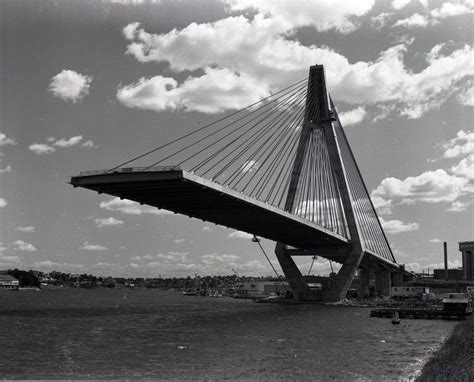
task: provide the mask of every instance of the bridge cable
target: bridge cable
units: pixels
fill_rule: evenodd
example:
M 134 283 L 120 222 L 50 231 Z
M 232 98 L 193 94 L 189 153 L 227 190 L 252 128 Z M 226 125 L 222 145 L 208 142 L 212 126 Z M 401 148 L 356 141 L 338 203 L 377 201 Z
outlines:
M 263 253 L 273 270 L 280 282 L 284 289 L 288 292 L 288 290 L 281 277 L 277 272 L 275 268 L 269 259 L 263 247 L 260 242 L 260 239 L 255 235 L 253 235 L 253 239 L 252 241 L 256 242 L 259 246 Z
M 165 144 L 159 146 L 140 155 L 135 157 L 112 168 L 106 172 L 110 172 L 115 170 L 134 161 L 142 158 L 150 154 L 190 136 L 220 122 L 237 114 L 245 110 L 249 110 L 254 106 L 264 101 L 268 100 L 276 95 L 281 93 L 295 86 L 299 85 L 307 80 L 307 77 L 281 90 L 274 93 L 267 97 L 260 99 L 260 100 L 221 118 L 200 128 L 173 140 Z M 278 96 L 275 100 L 279 98 Z M 269 102 L 273 102 L 273 100 Z

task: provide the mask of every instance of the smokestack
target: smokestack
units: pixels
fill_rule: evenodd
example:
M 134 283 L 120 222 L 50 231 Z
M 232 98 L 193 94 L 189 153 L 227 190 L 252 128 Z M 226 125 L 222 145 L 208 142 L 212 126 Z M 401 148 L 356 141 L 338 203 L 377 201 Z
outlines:
M 448 259 L 447 246 L 447 242 L 445 242 L 443 243 L 444 251 L 444 262 L 445 276 L 445 280 L 447 280 L 449 279 L 448 274 Z

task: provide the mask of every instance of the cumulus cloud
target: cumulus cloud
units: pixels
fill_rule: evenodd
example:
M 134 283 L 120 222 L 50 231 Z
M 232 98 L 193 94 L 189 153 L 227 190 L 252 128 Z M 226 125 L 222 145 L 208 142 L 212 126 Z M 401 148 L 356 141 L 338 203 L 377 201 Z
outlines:
M 188 77 L 180 86 L 173 78 L 158 76 L 148 79 L 142 78 L 136 83 L 122 87 L 117 92 L 117 99 L 127 107 L 158 111 L 167 110 L 178 110 L 197 111 L 205 113 L 217 113 L 229 109 L 240 109 L 269 95 L 268 89 L 259 87 L 254 78 L 243 73 L 239 74 L 227 68 L 222 69 L 206 67 L 202 77 Z
M 63 148 L 67 148 L 73 146 L 74 146 L 80 143 L 83 137 L 81 136 L 74 136 L 68 139 L 63 138 L 58 140 L 54 142 L 54 145 Z
M 383 228 L 387 233 L 392 234 L 396 234 L 417 230 L 419 229 L 419 225 L 416 223 L 405 223 L 399 220 L 389 220 L 387 221 L 382 218 L 380 218 L 381 223 Z
M 168 64 L 171 73 L 200 70 L 195 76 L 189 76 L 180 83 L 172 77 L 157 76 L 150 78 L 141 78 L 137 82 L 118 88 L 117 97 L 120 102 L 129 107 L 153 110 L 190 110 L 212 113 L 243 107 L 306 76 L 309 66 L 317 63 L 325 65 L 328 86 L 335 100 L 355 105 L 376 105 L 385 110 L 411 118 L 418 118 L 428 111 L 437 108 L 451 96 L 465 90 L 468 79 L 474 72 L 471 62 L 472 48 L 467 45 L 447 53 L 435 46 L 432 51 L 426 53 L 426 65 L 417 72 L 405 67 L 404 58 L 410 42 L 401 43 L 383 51 L 377 59 L 352 63 L 345 57 L 327 47 L 303 46 L 296 40 L 287 39 L 288 33 L 293 29 L 281 19 L 258 14 L 250 20 L 242 16 L 229 17 L 212 23 L 191 24 L 180 30 L 174 29 L 168 33 L 154 34 L 147 32 L 137 23 L 128 24 L 123 31 L 128 41 L 127 54 L 133 55 L 139 62 L 164 62 Z M 237 62 L 235 56 L 241 57 Z
M 228 235 L 229 238 L 244 239 L 248 240 L 253 238 L 253 235 L 242 231 L 234 231 Z
M 83 142 L 81 145 L 81 147 L 89 149 L 91 148 L 95 148 L 97 147 L 93 141 L 91 140 L 90 140 Z
M 209 226 L 204 226 L 202 229 L 203 232 L 212 232 L 212 228 Z
M 50 154 L 56 151 L 56 149 L 50 145 L 37 143 L 34 143 L 29 146 L 29 150 L 38 155 L 49 154 Z
M 385 213 L 390 213 L 394 205 L 413 204 L 417 202 L 438 203 L 444 202 L 451 203 L 448 211 L 456 212 L 465 211 L 472 202 L 472 197 L 474 193 L 474 132 L 461 130 L 457 133 L 456 137 L 438 146 L 443 150 L 443 157 L 447 159 L 455 159 L 459 161 L 449 168 L 449 172 L 444 169 L 431 170 L 414 177 L 408 177 L 403 180 L 391 177 L 383 180 L 376 189 L 372 191 L 372 198 L 376 207 L 381 209 Z
M 70 101 L 74 103 L 81 101 L 89 92 L 90 85 L 92 80 L 92 76 L 83 75 L 72 70 L 67 70 L 65 69 L 53 77 L 51 79 L 49 90 L 54 96 L 63 100 L 64 101 Z
M 350 110 L 346 112 L 339 113 L 339 117 L 343 126 L 348 126 L 360 123 L 365 117 L 367 113 L 364 107 L 358 107 L 357 108 Z
M 8 205 L 7 201 L 3 198 L 0 197 L 0 208 L 3 208 L 7 206 Z
M 35 232 L 35 227 L 33 226 L 20 226 L 15 228 L 16 231 L 21 232 L 30 233 Z
M 446 2 L 442 4 L 440 8 L 437 8 L 431 11 L 430 14 L 433 18 L 438 19 L 442 19 L 448 17 L 457 16 L 465 14 L 472 13 L 474 8 L 474 3 L 468 0 L 464 2 L 466 3 L 460 2 Z
M 430 21 L 426 16 L 416 13 L 405 19 L 399 20 L 392 26 L 395 27 L 401 27 L 406 28 L 421 27 L 425 27 L 429 25 Z
M 116 211 L 131 215 L 151 214 L 154 215 L 168 215 L 173 213 L 167 210 L 159 209 L 153 207 L 144 205 L 125 199 L 121 200 L 120 198 L 116 197 L 114 198 L 100 203 L 100 207 L 110 211 Z
M 111 226 L 115 226 L 122 225 L 124 222 L 122 220 L 116 219 L 112 217 L 108 217 L 110 218 L 95 218 L 95 220 L 94 220 L 97 227 L 101 228 L 102 227 Z
M 459 93 L 457 97 L 459 102 L 464 105 L 469 106 L 474 106 L 474 86 L 471 85 L 469 88 L 465 89 Z
M 392 6 L 393 8 L 398 10 L 403 8 L 411 2 L 413 0 L 393 0 L 392 2 Z
M 3 132 L 0 132 L 0 147 L 10 145 L 15 145 L 16 143 L 16 141 L 12 138 L 7 137 Z
M 289 29 L 306 26 L 312 26 L 321 31 L 325 31 L 334 29 L 341 33 L 349 33 L 355 30 L 358 26 L 354 20 L 355 17 L 364 15 L 371 10 L 375 2 L 374 0 L 361 0 L 357 1 L 333 0 L 331 2 L 311 1 L 298 2 L 297 7 L 293 2 L 289 1 L 259 0 L 260 1 L 244 0 L 227 0 L 231 10 L 239 11 L 251 8 L 257 10 L 263 14 L 281 20 Z
M 13 243 L 12 244 L 13 249 L 16 251 L 35 252 L 38 250 L 32 244 L 25 242 L 21 240 L 18 240 Z
M 418 176 L 412 177 L 408 177 L 402 180 L 395 178 L 385 178 L 372 193 L 373 196 L 391 200 L 395 203 L 415 201 L 420 201 L 432 203 L 445 202 L 453 202 L 464 194 L 468 181 L 467 179 L 448 174 L 444 169 L 437 169 L 439 170 L 425 172 Z
M 12 167 L 9 165 L 5 168 L 0 168 L 0 174 L 3 174 L 8 173 L 12 171 Z
M 108 249 L 107 247 L 97 244 L 92 244 L 88 242 L 84 242 L 83 246 L 79 249 L 90 251 L 107 251 Z
M 455 137 L 448 142 L 442 145 L 442 147 L 444 150 L 443 156 L 446 158 L 457 158 L 466 155 L 474 154 L 474 132 L 468 131 L 460 130 Z

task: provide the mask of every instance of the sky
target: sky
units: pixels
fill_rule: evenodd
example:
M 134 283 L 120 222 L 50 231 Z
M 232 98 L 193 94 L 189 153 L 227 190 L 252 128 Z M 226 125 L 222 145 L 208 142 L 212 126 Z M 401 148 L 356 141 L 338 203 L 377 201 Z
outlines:
M 16 268 L 133 277 L 143 277 L 232 274 L 255 276 L 272 275 L 271 267 L 249 235 L 207 223 L 69 186 L 68 179 L 82 171 L 108 168 L 261 99 L 306 76 L 310 65 L 324 64 L 328 86 L 397 261 L 415 272 L 441 266 L 443 257 L 442 241 L 448 242 L 450 268 L 462 265 L 457 242 L 474 240 L 473 18 L 474 2 L 467 0 L 322 1 L 226 0 L 217 1 L 63 0 L 48 1 L 2 0 L 0 10 L 0 269 Z M 331 268 L 327 260 L 318 257 L 313 267 L 313 274 L 327 274 Z M 262 244 L 275 266 L 274 243 L 264 239 Z M 303 257 L 298 263 L 303 273 L 308 272 L 312 259 Z

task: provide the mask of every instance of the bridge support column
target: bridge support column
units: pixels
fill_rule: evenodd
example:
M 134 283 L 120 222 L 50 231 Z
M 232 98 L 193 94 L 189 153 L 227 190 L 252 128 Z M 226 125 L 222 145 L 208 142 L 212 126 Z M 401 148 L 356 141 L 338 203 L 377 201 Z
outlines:
M 296 301 L 302 301 L 310 299 L 310 290 L 299 269 L 291 257 L 286 251 L 285 245 L 281 243 L 277 243 L 275 248 L 275 252 L 276 256 L 285 275 L 285 276 L 289 283 L 292 290 L 293 296 Z
M 396 287 L 400 287 L 403 286 L 403 273 L 399 271 L 391 272 L 392 286 Z
M 358 295 L 359 299 L 363 299 L 368 297 L 369 293 L 370 285 L 370 270 L 368 269 L 361 269 L 359 272 L 359 286 Z
M 380 294 L 384 296 L 390 296 L 391 292 L 391 273 L 389 270 L 381 269 L 376 271 L 375 276 L 375 292 Z

